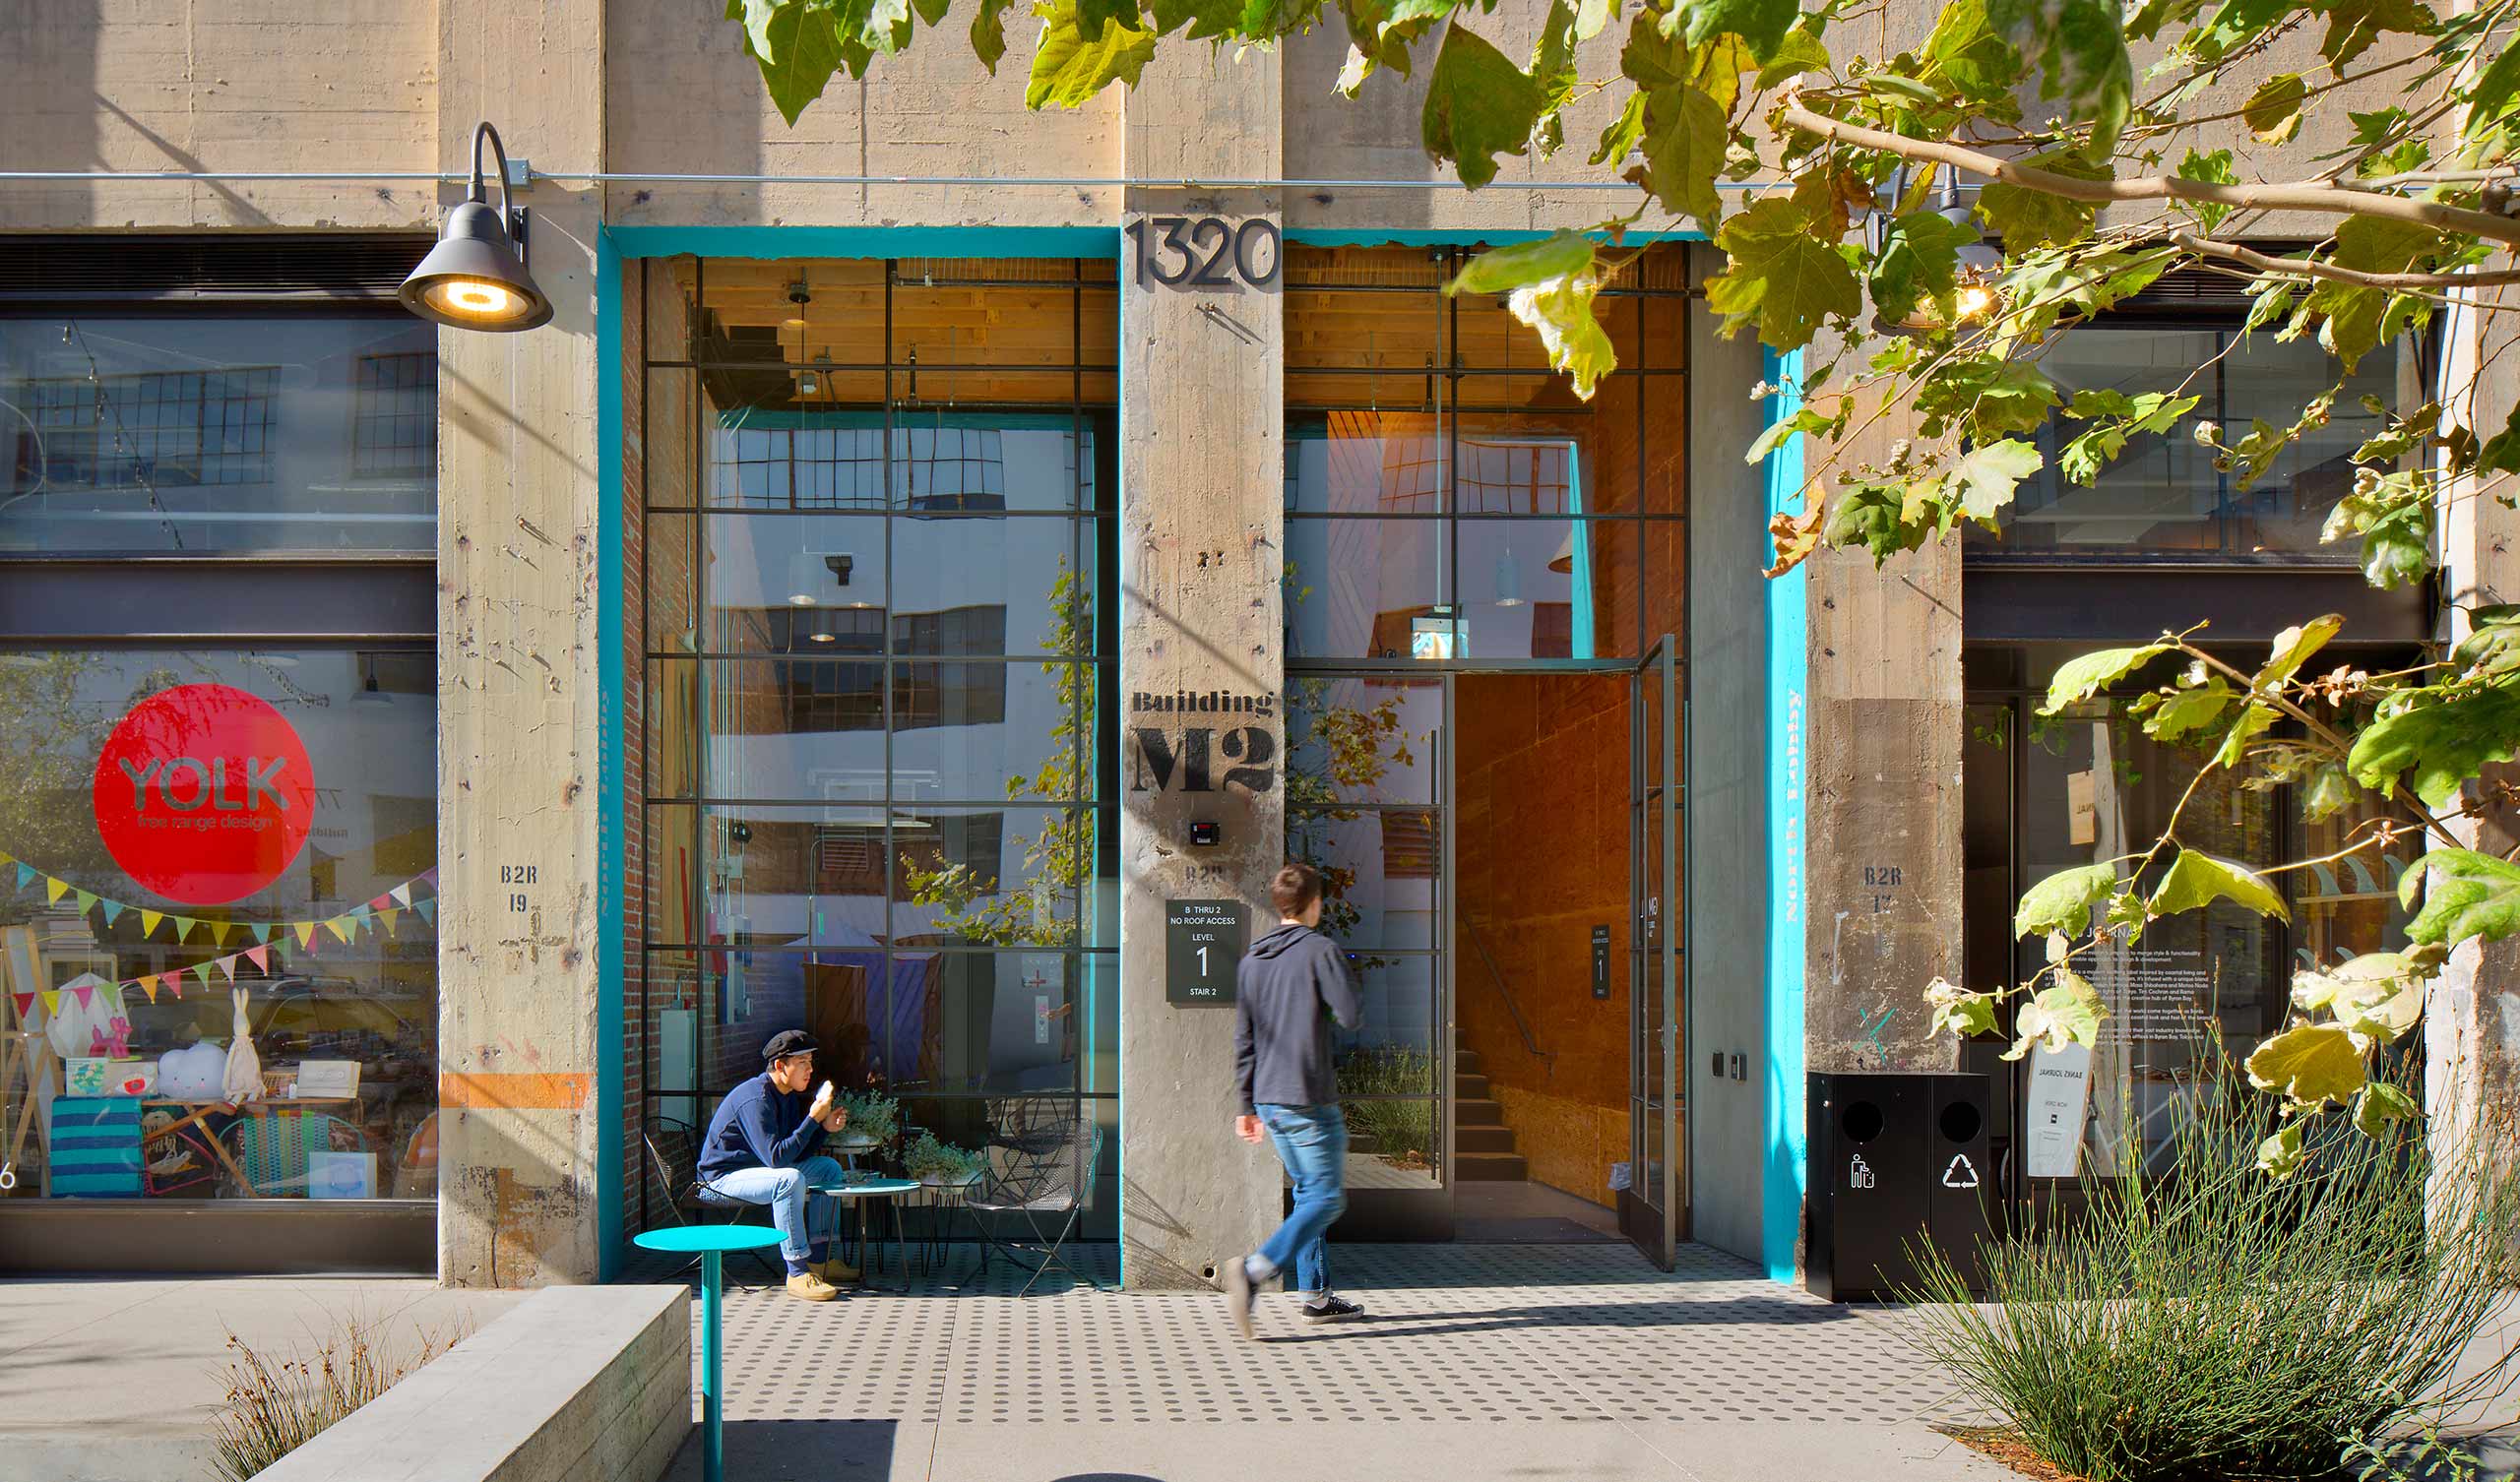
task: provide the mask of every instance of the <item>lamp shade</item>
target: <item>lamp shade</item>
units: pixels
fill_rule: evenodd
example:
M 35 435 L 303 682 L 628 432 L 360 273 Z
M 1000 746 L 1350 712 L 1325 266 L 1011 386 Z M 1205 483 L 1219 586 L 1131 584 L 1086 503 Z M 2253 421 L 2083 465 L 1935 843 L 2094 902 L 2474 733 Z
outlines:
M 553 317 L 552 303 L 527 273 L 497 210 L 482 200 L 462 202 L 450 211 L 436 244 L 397 290 L 401 302 L 417 316 L 454 328 L 500 332 L 526 331 L 543 325 Z

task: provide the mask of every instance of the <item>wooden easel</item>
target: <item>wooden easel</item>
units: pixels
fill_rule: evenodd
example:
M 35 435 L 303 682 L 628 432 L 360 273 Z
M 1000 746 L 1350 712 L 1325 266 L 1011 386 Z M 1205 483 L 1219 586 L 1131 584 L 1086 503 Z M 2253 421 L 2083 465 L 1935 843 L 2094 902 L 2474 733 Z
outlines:
M 15 1169 L 23 1166 L 28 1137 L 40 1123 L 39 1096 L 54 1058 L 48 1040 L 29 1027 L 17 1007 L 21 994 L 33 994 L 43 987 L 32 927 L 15 925 L 0 932 L 0 1164 Z

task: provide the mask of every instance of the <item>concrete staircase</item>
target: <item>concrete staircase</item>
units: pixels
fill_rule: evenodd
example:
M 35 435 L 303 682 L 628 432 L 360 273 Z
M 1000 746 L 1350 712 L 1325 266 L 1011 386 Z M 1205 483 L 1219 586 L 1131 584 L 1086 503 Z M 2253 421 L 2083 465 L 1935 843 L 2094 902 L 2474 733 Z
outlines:
M 1456 1046 L 1456 1074 L 1454 1082 L 1455 1161 L 1453 1176 L 1456 1181 L 1521 1181 L 1528 1178 L 1528 1161 L 1518 1150 L 1513 1130 L 1505 1123 L 1500 1103 L 1491 1098 L 1489 1082 L 1477 1052 Z

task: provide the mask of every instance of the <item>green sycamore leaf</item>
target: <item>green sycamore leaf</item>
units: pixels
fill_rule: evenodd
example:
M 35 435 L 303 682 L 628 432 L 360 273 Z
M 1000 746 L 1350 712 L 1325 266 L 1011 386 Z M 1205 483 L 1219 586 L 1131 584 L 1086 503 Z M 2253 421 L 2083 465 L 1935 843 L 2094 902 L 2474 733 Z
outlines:
M 1622 162 L 1641 145 L 1645 133 L 1648 93 L 1640 89 L 1630 93 L 1620 111 L 1604 130 L 1597 148 L 1588 162 L 1594 165 Z
M 1990 529 L 1996 529 L 1998 513 L 2012 502 L 2019 484 L 2043 467 L 2044 456 L 2031 444 L 2014 438 L 1974 447 L 1952 469 L 1947 480 L 1960 496 L 1962 513 Z
M 1547 100 L 1543 88 L 1494 46 L 1456 20 L 1449 26 L 1431 73 L 1421 116 L 1421 140 L 1429 156 L 1454 162 L 1460 180 L 1475 190 L 1495 178 L 1497 154 L 1524 155 Z
M 1738 35 L 1749 47 L 1754 60 L 1763 65 L 1775 57 L 1800 14 L 1799 0 L 1677 0 L 1673 15 L 1684 23 L 1684 38 L 1691 47 L 1703 45 L 1722 33 Z
M 1827 73 L 1832 65 L 1832 58 L 1806 18 L 1788 31 L 1772 56 L 1757 70 L 1756 83 L 1761 90 L 1771 90 L 1803 73 Z
M 2351 1032 L 2372 1042 L 2391 1043 L 2413 1028 L 2422 1017 L 2426 984 L 2438 966 L 2440 953 L 2421 950 L 2415 953 L 2368 953 L 2325 970 L 2305 969 L 2296 972 L 2291 994 L 2294 1005 L 2309 1013 L 2324 1012 Z
M 2470 92 L 2471 105 L 2461 130 L 2462 139 L 2472 146 L 2490 144 L 2492 138 L 2512 115 L 2516 99 L 2520 99 L 2520 47 L 2504 46 L 2480 76 Z
M 997 63 L 1005 54 L 1004 14 L 1013 0 L 977 0 L 977 6 L 969 30 L 970 42 L 976 55 L 991 76 L 995 75 Z
M 2245 708 L 2225 736 L 2215 755 L 2215 765 L 2226 768 L 2236 768 L 2244 757 L 2249 743 L 2256 737 L 2271 729 L 2281 717 L 2275 707 L 2251 702 Z
M 2046 702 L 2040 708 L 2039 713 L 2051 716 L 2118 681 L 2171 648 L 2169 645 L 2159 644 L 2140 647 L 2104 649 L 2081 655 L 2060 665 L 2052 679 Z
M 1720 204 L 1715 184 L 1731 138 L 1724 111 L 1710 94 L 1694 85 L 1676 84 L 1655 90 L 1648 102 L 1643 147 L 1645 183 L 1667 210 L 1694 217 L 1711 234 L 1719 227 Z
M 745 36 L 775 106 L 792 128 L 806 106 L 821 95 L 846 59 L 832 10 L 806 0 L 744 0 Z
M 2232 152 L 2227 149 L 2204 152 L 2189 148 L 2176 170 L 2177 177 L 2203 184 L 2237 184 L 2237 178 Z M 2175 201 L 2174 207 L 2197 220 L 2209 233 L 2216 229 L 2233 208 L 2217 203 Z
M 2471 677 L 2485 678 L 2520 667 L 2520 609 L 2504 603 L 2473 610 L 2470 617 L 2475 629 L 2454 648 L 2451 659 Z
M 2251 911 L 2289 921 L 2289 912 L 2280 895 L 2263 878 L 2240 864 L 2183 847 L 2147 901 L 2148 913 L 2157 918 L 2206 906 L 2216 899 L 2228 899 Z
M 1870 287 L 1877 312 L 1894 323 L 1906 320 L 1922 301 L 1942 304 L 1944 322 L 1953 318 L 1950 301 L 1957 288 L 1958 250 L 1980 239 L 1978 232 L 1966 222 L 1950 220 L 1935 211 L 1917 211 L 1890 219 L 1870 273 Z
M 1924 997 L 1932 1012 L 1928 1034 L 1938 1034 L 1948 1029 L 1957 1037 L 1964 1040 L 1996 1031 L 1996 1000 L 1993 994 L 1971 992 L 1937 976 L 1928 984 Z
M 2009 1061 L 2023 1059 L 2036 1044 L 2055 1053 L 2074 1045 L 2096 1046 L 2100 1025 L 2108 1013 L 2098 992 L 2086 979 L 2060 966 L 2053 973 L 2054 980 L 2016 1012 L 2017 1041 L 2001 1058 Z
M 2426 880 L 2424 908 L 2406 928 L 2407 937 L 2415 943 L 2450 946 L 2472 938 L 2500 941 L 2520 931 L 2520 867 L 2486 853 L 2460 848 L 2434 847 L 2407 872 L 2407 882 Z
M 2386 1081 L 2372 1081 L 2366 1084 L 2354 1102 L 2354 1124 L 2366 1137 L 2378 1139 L 2394 1124 L 2423 1116 L 2421 1106 L 2406 1091 Z
M 2243 107 L 2243 120 L 2256 139 L 2266 145 L 2281 145 L 2289 142 L 2298 132 L 2302 120 L 2301 108 L 2306 96 L 2306 88 L 2298 73 L 2285 73 L 2269 78 L 2256 89 Z
M 1576 232 L 1560 231 L 1548 239 L 1486 251 L 1472 261 L 1447 288 L 1447 292 L 1505 293 L 1510 314 L 1539 333 L 1552 368 L 1568 374 L 1578 398 L 1590 400 L 1600 379 L 1615 366 L 1615 352 L 1593 308 L 1600 285 L 1593 242 Z
M 2511 761 L 2520 742 L 2520 683 L 2505 679 L 2458 695 L 2443 703 L 2400 711 L 2371 722 L 2356 739 L 2346 761 L 2357 781 L 2383 792 L 2409 772 L 2415 794 L 2432 808 L 2445 807 L 2457 796 L 2461 786 L 2489 763 Z
M 2354 802 L 2357 791 L 2343 764 L 2331 762 L 2314 769 L 2300 792 L 2300 809 L 2303 822 L 2317 823 L 2336 815 Z
M 1829 507 L 1820 537 L 1833 547 L 1862 546 L 1873 554 L 1877 567 L 1890 557 L 1918 548 L 1935 532 L 1931 524 L 1910 524 L 1905 515 L 1911 502 L 1906 491 L 1892 485 L 1873 483 L 1845 487 Z
M 1990 0 L 1988 9 L 1991 26 L 2035 55 L 2041 77 L 2041 96 L 2067 100 L 2073 115 L 2091 120 L 2090 156 L 2103 160 L 2112 153 L 2132 109 L 2133 70 L 2123 31 L 2124 10 L 2121 0 Z
M 2307 1109 L 2349 1100 L 2368 1082 L 2368 1069 L 2362 1049 L 2346 1029 L 2330 1022 L 2300 1025 L 2263 1042 L 2246 1060 L 2247 1077 L 2257 1089 L 2280 1092 L 2289 1100 Z
M 2171 693 L 2147 696 L 2135 703 L 2138 712 L 2145 714 L 2144 728 L 2153 738 L 2171 742 L 2210 725 L 2222 715 L 2238 693 L 2219 675 L 2213 675 L 2203 683 Z
M 2019 48 L 1990 27 L 1985 0 L 1947 0 L 1922 53 L 1930 68 L 1930 74 L 1976 106 L 1992 107 L 1998 98 L 2009 103 L 2009 95 L 2024 77 L 2028 65 Z
M 1727 220 L 1717 236 L 1717 244 L 1728 256 L 1727 267 L 1707 281 L 1707 303 L 1726 317 L 1724 332 L 1730 335 L 1754 322 L 1764 344 L 1781 351 L 1804 346 L 1828 316 L 1854 317 L 1861 307 L 1858 280 L 1829 224 L 1800 188 L 1792 198 L 1770 195 Z
M 2278 1131 L 2260 1143 L 2257 1152 L 2258 1167 L 2270 1177 L 2280 1181 L 2289 1178 L 2299 1170 L 2305 1158 L 2301 1123 L 2288 1120 Z
M 2428 7 L 2410 0 L 2327 0 L 2323 7 L 2329 24 L 2319 49 L 2336 77 L 2342 78 L 2348 65 L 2372 45 L 2383 31 L 2412 32 L 2427 31 L 2439 23 Z
M 2486 442 L 2478 454 L 2477 469 L 2479 473 L 2499 471 L 2520 472 L 2520 404 L 2516 404 L 2503 427 Z
M 2252 679 L 2252 690 L 2262 694 L 2271 693 L 2292 679 L 2303 664 L 2342 630 L 2346 620 L 2339 614 L 2327 614 L 2306 623 L 2286 628 L 2273 640 L 2269 661 Z
M 1978 210 L 1992 232 L 2003 239 L 2007 253 L 2019 253 L 2043 246 L 2069 246 L 2091 234 L 2098 211 L 2095 204 L 2068 200 L 2038 189 L 1996 181 L 1988 183 L 1979 195 Z M 2095 180 L 2111 178 L 2105 168 L 2096 167 L 2072 151 L 2053 151 L 2027 158 L 2023 163 L 2066 175 Z
M 1156 37 L 1153 31 L 1132 27 L 1113 17 L 1090 37 L 1081 30 L 1076 0 L 1039 0 L 1033 11 L 1043 22 L 1026 92 L 1026 107 L 1081 107 L 1115 80 L 1133 86 L 1155 51 Z
M 1984 354 L 1947 360 L 1940 372 L 1919 386 L 1914 403 L 1924 416 L 1921 428 L 1927 436 L 1940 437 L 1956 419 L 1973 438 L 1988 439 L 2043 429 L 2062 400 L 2055 384 L 2035 361 Z
M 2117 393 L 2088 389 L 2078 392 L 2067 414 L 2094 424 L 2059 450 L 2059 470 L 2078 484 L 2093 485 L 2107 465 L 2120 456 L 2133 436 L 2140 434 L 2162 435 L 2198 404 L 2200 397 L 2174 397 L 2168 393 L 2152 392 L 2129 398 Z M 2110 403 L 2105 411 L 2095 404 L 2105 399 Z
M 2119 881 L 2114 865 L 2105 863 L 2065 870 L 2051 875 L 2035 885 L 2021 896 L 2012 925 L 2018 938 L 2054 933 L 2079 936 L 2089 929 L 2093 908 L 2110 897 Z

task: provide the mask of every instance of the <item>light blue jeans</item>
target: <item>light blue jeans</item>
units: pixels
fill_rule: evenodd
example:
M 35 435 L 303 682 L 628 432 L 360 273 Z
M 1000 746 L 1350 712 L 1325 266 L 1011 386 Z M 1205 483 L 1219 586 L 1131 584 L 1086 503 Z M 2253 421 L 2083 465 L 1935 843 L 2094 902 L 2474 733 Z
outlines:
M 729 1198 L 770 1207 L 773 1223 L 782 1237 L 781 1250 L 792 1275 L 807 1263 L 827 1260 L 829 1229 L 817 1236 L 810 1231 L 811 1202 L 808 1191 L 814 1186 L 837 1183 L 845 1176 L 841 1164 L 828 1156 L 815 1156 L 789 1168 L 756 1167 L 731 1171 L 704 1181 L 705 1186 Z M 821 1221 L 827 1226 L 836 1218 L 836 1208 Z M 836 1206 L 839 1201 L 823 1202 Z
M 1349 1138 L 1343 1112 L 1336 1104 L 1305 1107 L 1264 1104 L 1255 1108 L 1292 1183 L 1293 1205 L 1289 1217 L 1258 1251 L 1262 1260 L 1280 1270 L 1292 1266 L 1294 1289 L 1311 1301 L 1327 1296 L 1330 1291 L 1325 1230 L 1342 1215 L 1347 1205 L 1344 1183 Z

